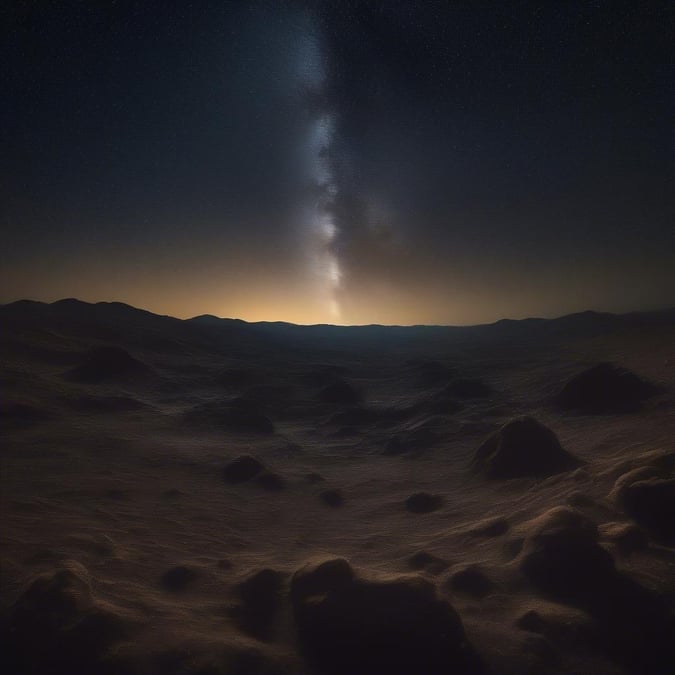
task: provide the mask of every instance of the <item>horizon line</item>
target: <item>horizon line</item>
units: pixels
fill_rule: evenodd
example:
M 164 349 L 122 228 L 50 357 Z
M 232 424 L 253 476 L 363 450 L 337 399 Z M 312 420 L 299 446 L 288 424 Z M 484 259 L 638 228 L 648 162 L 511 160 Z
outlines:
M 304 324 L 281 320 L 270 320 L 250 321 L 234 317 L 221 317 L 214 314 L 206 313 L 183 318 L 177 317 L 170 314 L 162 314 L 118 300 L 104 300 L 91 302 L 72 297 L 66 297 L 51 302 L 22 298 L 4 303 L 0 303 L 0 307 L 7 307 L 18 304 L 26 303 L 50 306 L 68 302 L 74 302 L 84 305 L 94 306 L 101 305 L 121 305 L 134 310 L 151 314 L 155 316 L 169 318 L 179 321 L 193 321 L 198 319 L 207 318 L 223 321 L 238 322 L 251 325 L 270 324 L 279 324 L 300 327 L 365 328 L 370 327 L 393 328 L 468 328 L 490 326 L 505 322 L 544 321 L 553 321 L 575 316 L 589 314 L 620 317 L 639 314 L 662 313 L 675 312 L 675 305 L 671 305 L 657 308 L 616 312 L 588 309 L 550 317 L 529 316 L 520 318 L 503 317 L 490 322 L 471 324 L 426 324 L 422 323 L 408 324 L 382 324 L 378 323 L 360 324 L 338 324 L 321 322 Z

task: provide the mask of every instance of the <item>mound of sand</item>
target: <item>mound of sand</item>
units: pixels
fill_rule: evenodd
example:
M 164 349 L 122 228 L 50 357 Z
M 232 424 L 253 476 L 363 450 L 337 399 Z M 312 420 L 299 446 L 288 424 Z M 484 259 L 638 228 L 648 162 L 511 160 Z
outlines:
M 556 507 L 546 512 L 531 522 L 519 563 L 522 571 L 538 588 L 554 596 L 565 598 L 576 598 L 587 595 L 615 573 L 614 562 L 610 554 L 598 544 L 599 535 L 595 524 L 578 511 L 568 507 Z
M 72 381 L 87 383 L 97 383 L 147 375 L 151 373 L 151 369 L 124 349 L 113 346 L 106 346 L 93 349 L 84 362 L 67 372 L 65 377 Z
M 600 414 L 633 412 L 639 409 L 643 401 L 655 394 L 659 390 L 652 384 L 647 382 L 630 371 L 607 362 L 602 362 L 572 377 L 563 387 L 555 399 L 562 409 L 589 414 Z
M 475 454 L 473 464 L 491 478 L 541 477 L 548 476 L 578 467 L 581 463 L 578 459 L 562 448 L 554 432 L 549 429 L 532 417 L 522 417 L 510 421 L 488 437 Z
M 466 638 L 461 620 L 450 604 L 438 597 L 434 585 L 418 576 L 373 580 L 359 579 L 344 559 L 328 559 L 309 564 L 297 571 L 292 579 L 291 592 L 294 613 L 302 648 L 317 673 L 329 675 L 388 673 L 394 675 L 421 673 L 428 675 L 455 673 L 480 673 L 481 667 Z
M 675 622 L 667 600 L 642 586 L 630 577 L 617 571 L 612 557 L 598 542 L 598 530 L 594 523 L 578 511 L 565 507 L 555 507 L 530 522 L 530 530 L 519 559 L 520 569 L 531 582 L 544 593 L 566 604 L 576 605 L 592 617 L 593 640 L 610 658 L 624 666 L 631 673 L 670 673 L 675 655 L 672 638 L 675 633 Z
M 80 564 L 74 561 L 66 561 L 61 569 L 41 575 L 34 579 L 10 609 L 7 628 L 10 638 L 6 647 L 6 657 L 10 665 L 8 672 L 19 673 L 47 673 L 83 675 L 98 671 L 102 660 L 111 646 L 125 637 L 129 631 L 129 622 L 96 602 L 91 591 L 87 570 Z

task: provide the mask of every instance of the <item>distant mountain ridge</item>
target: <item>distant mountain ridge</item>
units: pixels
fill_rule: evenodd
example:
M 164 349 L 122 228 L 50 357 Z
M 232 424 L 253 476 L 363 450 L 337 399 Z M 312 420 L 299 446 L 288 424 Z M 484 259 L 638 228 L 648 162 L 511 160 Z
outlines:
M 118 301 L 103 301 L 92 303 L 73 298 L 65 298 L 50 303 L 27 299 L 23 299 L 0 305 L 0 312 L 13 314 L 18 311 L 34 311 L 40 308 L 49 308 L 65 313 L 94 311 L 98 313 L 105 311 L 122 316 L 144 316 L 205 325 L 236 325 L 303 328 L 312 329 L 320 328 L 349 329 L 381 328 L 386 329 L 468 329 L 509 326 L 514 325 L 532 325 L 550 323 L 561 323 L 569 325 L 586 323 L 635 321 L 648 323 L 675 322 L 675 307 L 652 310 L 615 313 L 587 310 L 551 318 L 530 317 L 519 319 L 504 318 L 489 323 L 465 325 L 439 324 L 413 324 L 409 325 L 389 324 L 367 324 L 341 325 L 320 323 L 316 324 L 298 324 L 282 321 L 263 321 L 251 322 L 236 318 L 220 317 L 210 314 L 204 314 L 184 319 L 180 319 L 169 315 L 159 314 Z
M 252 355 L 259 351 L 280 348 L 289 349 L 301 355 L 310 350 L 337 350 L 366 349 L 374 351 L 423 346 L 431 351 L 451 341 L 471 347 L 492 342 L 536 347 L 537 343 L 582 338 L 591 338 L 623 331 L 650 328 L 675 327 L 675 309 L 617 314 L 589 311 L 572 314 L 553 319 L 531 318 L 519 320 L 503 319 L 493 323 L 471 326 L 384 326 L 380 325 L 338 326 L 325 324 L 299 325 L 283 322 L 254 322 L 204 315 L 183 319 L 157 314 L 119 302 L 90 303 L 70 298 L 50 303 L 22 300 L 0 306 L 0 347 L 12 349 L 21 344 L 36 344 L 53 349 L 54 343 L 75 341 L 81 348 L 85 345 L 119 345 L 131 349 L 176 352 L 200 350 L 234 356 Z

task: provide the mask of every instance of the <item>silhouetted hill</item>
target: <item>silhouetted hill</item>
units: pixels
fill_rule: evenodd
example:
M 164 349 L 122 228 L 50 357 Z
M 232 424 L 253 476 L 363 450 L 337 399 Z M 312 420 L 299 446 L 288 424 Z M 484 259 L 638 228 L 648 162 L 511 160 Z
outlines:
M 563 340 L 573 338 L 599 336 L 622 331 L 675 324 L 675 309 L 645 312 L 636 312 L 620 315 L 588 311 L 551 319 L 532 318 L 520 320 L 503 319 L 494 323 L 474 326 L 386 326 L 378 325 L 340 326 L 321 324 L 304 326 L 283 322 L 263 322 L 249 323 L 242 320 L 204 315 L 184 320 L 157 314 L 118 302 L 89 303 L 70 298 L 51 303 L 23 300 L 0 306 L 4 342 L 17 338 L 35 343 L 48 339 L 51 349 L 62 340 L 73 339 L 116 344 L 120 343 L 137 348 L 167 351 L 200 348 L 217 352 L 227 351 L 241 354 L 266 346 L 283 345 L 292 349 L 378 349 L 389 348 L 404 349 L 408 344 L 427 342 L 432 346 L 450 341 L 477 344 L 494 341 L 515 342 L 535 342 L 543 338 Z

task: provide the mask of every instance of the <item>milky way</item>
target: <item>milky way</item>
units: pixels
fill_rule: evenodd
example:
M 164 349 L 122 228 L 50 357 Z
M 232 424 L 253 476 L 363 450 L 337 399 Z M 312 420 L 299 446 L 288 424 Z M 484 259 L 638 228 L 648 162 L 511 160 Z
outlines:
M 338 229 L 334 212 L 334 206 L 339 190 L 331 162 L 331 156 L 336 130 L 336 111 L 331 108 L 327 94 L 326 56 L 322 47 L 321 38 L 315 26 L 309 22 L 304 39 L 299 50 L 298 67 L 299 89 L 306 115 L 306 128 L 303 139 L 303 182 L 305 187 L 300 210 L 303 244 L 307 249 L 312 274 L 316 281 L 319 291 L 332 319 L 338 319 L 340 315 L 339 293 L 342 277 L 342 270 L 336 248 Z

